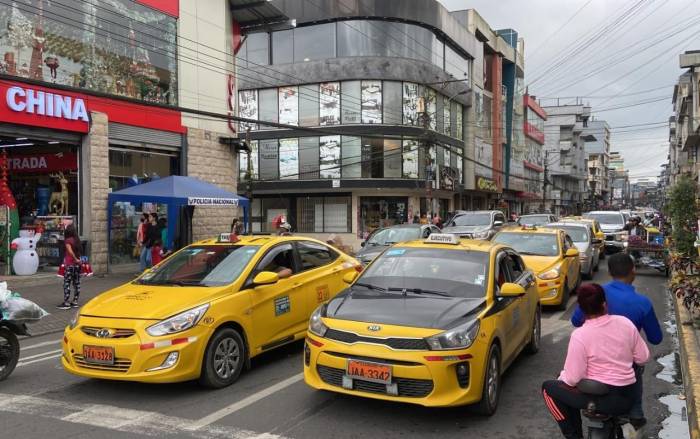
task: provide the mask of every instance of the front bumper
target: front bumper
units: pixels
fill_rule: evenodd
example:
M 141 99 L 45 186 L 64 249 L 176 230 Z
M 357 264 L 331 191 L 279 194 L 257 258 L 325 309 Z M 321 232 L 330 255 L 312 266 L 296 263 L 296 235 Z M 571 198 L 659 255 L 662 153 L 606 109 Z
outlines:
M 78 326 L 73 329 L 66 327 L 62 343 L 63 353 L 61 361 L 65 370 L 75 375 L 92 378 L 153 383 L 166 383 L 186 381 L 198 378 L 201 371 L 202 360 L 210 329 L 202 326 L 196 326 L 184 332 L 160 337 L 150 337 L 144 329 L 155 322 L 124 319 L 112 319 L 89 317 L 81 317 Z M 83 356 L 85 345 L 93 346 L 110 347 L 114 349 L 114 364 L 107 365 L 88 363 Z M 100 338 L 86 334 L 83 330 L 83 328 L 117 328 L 133 332 L 131 336 L 120 338 Z M 151 370 L 160 367 L 171 352 L 178 352 L 178 361 L 170 367 L 159 370 Z
M 544 280 L 537 278 L 537 287 L 541 305 L 546 306 L 561 305 L 563 298 L 564 287 L 563 278 L 559 278 L 552 280 Z
M 304 366 L 304 379 L 307 384 L 316 389 L 382 400 L 410 403 L 430 407 L 444 407 L 466 405 L 480 401 L 483 388 L 484 365 L 487 354 L 487 345 L 478 339 L 469 349 L 454 351 L 441 351 L 395 350 L 385 346 L 360 343 L 350 345 L 309 334 L 305 343 Z M 346 373 L 348 358 L 392 365 L 392 387 L 395 383 L 394 394 L 385 384 L 356 379 L 350 379 Z M 458 381 L 457 366 L 465 363 L 469 371 L 465 381 L 462 377 L 462 384 Z

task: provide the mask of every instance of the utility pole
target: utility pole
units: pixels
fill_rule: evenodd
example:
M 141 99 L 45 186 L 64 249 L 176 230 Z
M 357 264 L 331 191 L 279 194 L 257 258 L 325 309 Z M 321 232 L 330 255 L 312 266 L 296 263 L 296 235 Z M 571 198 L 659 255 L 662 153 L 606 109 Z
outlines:
M 544 170 L 543 173 L 543 183 L 542 204 L 542 212 L 544 212 L 546 208 L 546 201 L 547 179 L 548 159 L 549 151 L 545 150 Z
M 252 181 L 252 150 L 250 134 L 251 128 L 252 127 L 248 126 L 246 132 L 246 138 L 245 142 L 248 149 L 247 156 L 246 190 L 246 197 L 249 201 L 247 216 L 248 235 L 252 235 L 252 212 L 253 204 Z

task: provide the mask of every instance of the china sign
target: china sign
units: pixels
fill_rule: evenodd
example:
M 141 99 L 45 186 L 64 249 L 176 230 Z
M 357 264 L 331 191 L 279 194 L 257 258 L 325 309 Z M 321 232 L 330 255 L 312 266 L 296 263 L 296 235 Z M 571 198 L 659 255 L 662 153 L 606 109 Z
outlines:
M 5 122 L 87 133 L 89 129 L 90 120 L 88 115 L 87 98 L 73 93 L 66 93 L 40 87 L 30 87 L 22 85 L 12 85 L 5 83 L 0 83 L 0 93 L 2 97 L 0 104 L 0 121 Z

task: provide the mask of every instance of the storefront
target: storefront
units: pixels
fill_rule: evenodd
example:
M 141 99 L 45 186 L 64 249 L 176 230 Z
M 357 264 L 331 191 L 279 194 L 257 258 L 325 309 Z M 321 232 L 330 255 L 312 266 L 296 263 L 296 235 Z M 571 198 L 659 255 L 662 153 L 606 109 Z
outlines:
M 358 238 L 365 240 L 374 231 L 379 228 L 387 227 L 408 222 L 408 197 L 363 197 L 359 198 L 358 225 Z

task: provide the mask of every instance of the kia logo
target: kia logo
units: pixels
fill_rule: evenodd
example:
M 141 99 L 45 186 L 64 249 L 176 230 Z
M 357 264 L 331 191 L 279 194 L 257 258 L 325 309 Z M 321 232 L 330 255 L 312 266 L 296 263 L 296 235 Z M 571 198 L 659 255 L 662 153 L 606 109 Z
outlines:
M 376 332 L 381 330 L 381 326 L 377 325 L 369 325 L 367 328 L 369 331 Z
M 110 338 L 111 336 L 112 335 L 110 330 L 105 328 L 99 330 L 95 333 L 96 337 L 101 338 Z

